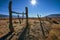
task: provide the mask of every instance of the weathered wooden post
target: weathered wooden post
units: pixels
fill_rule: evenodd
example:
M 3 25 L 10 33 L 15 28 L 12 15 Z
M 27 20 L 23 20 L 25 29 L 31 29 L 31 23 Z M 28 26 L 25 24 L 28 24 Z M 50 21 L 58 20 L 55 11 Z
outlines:
M 42 24 L 41 20 L 42 22 L 41 18 L 40 19 L 38 14 L 37 16 L 38 16 L 40 23 L 41 30 L 43 35 L 44 39 L 45 40 L 45 34 Z M 41 15 L 39 16 L 41 17 Z
M 26 7 L 26 25 L 28 28 L 28 7 Z
M 30 28 L 28 22 L 28 7 L 26 7 L 26 24 L 27 30 L 28 40 L 29 40 L 29 32 Z
M 21 25 L 21 21 L 18 14 L 18 18 Z
M 12 33 L 14 30 L 12 22 L 12 1 L 10 1 L 9 4 L 9 28 Z
M 22 22 L 24 18 L 24 11 L 22 14 Z
M 29 32 L 28 21 L 28 9 L 29 8 L 25 7 L 25 11 L 26 19 L 26 26 L 22 33 L 21 34 L 18 40 L 26 40 L 27 37 L 27 40 L 29 40 Z

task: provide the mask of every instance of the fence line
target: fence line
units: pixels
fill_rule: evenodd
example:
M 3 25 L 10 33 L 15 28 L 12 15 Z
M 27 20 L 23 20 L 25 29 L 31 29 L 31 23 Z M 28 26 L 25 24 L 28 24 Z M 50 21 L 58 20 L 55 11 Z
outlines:
M 40 18 L 39 15 L 37 13 L 38 18 L 40 22 L 40 25 L 43 36 L 44 40 L 45 40 L 45 33 L 43 27 L 42 21 L 41 17 L 40 19 L 41 15 L 40 16 Z
M 28 36 L 29 35 L 29 27 L 28 27 L 28 7 L 25 7 L 25 13 L 18 13 L 18 12 L 12 11 L 12 6 L 11 5 L 12 5 L 12 1 L 11 0 L 9 5 L 9 20 L 11 21 L 9 22 L 10 23 L 9 25 L 10 25 L 9 28 L 11 32 L 14 32 L 14 29 L 13 29 L 13 24 L 12 24 L 12 13 L 14 13 L 14 14 L 22 14 L 22 16 L 24 17 L 24 15 L 26 15 L 26 28 L 23 30 L 23 32 L 22 31 L 21 38 L 23 37 L 23 40 L 24 40 L 24 37 L 26 36 L 26 31 Z M 18 15 L 18 18 L 19 18 L 19 15 Z M 21 40 L 20 38 L 19 40 Z M 19 20 L 20 21 L 20 19 Z M 23 20 L 23 19 L 22 19 Z M 25 35 L 25 36 L 24 36 Z
M 6 39 L 7 40 L 8 37 L 11 36 L 9 39 L 10 40 L 13 36 L 14 35 L 14 28 L 13 28 L 13 23 L 12 22 L 13 19 L 12 19 L 12 14 L 18 14 L 18 18 L 19 18 L 19 14 L 22 14 L 22 17 L 24 17 L 24 15 L 26 15 L 26 26 L 22 33 L 21 36 L 23 36 L 21 38 L 23 37 L 24 38 L 26 36 L 26 31 L 29 36 L 29 27 L 28 27 L 28 7 L 25 7 L 25 13 L 23 12 L 23 13 L 15 12 L 15 11 L 12 11 L 12 1 L 9 2 L 8 10 L 9 9 L 9 29 L 10 29 L 10 32 L 7 34 L 4 37 L 0 38 L 1 40 L 5 40 Z M 19 40 L 22 40 L 19 38 Z M 23 21 L 23 18 L 22 18 Z M 20 21 L 20 19 L 19 20 Z M 12 36 L 11 35 L 12 35 Z M 25 36 L 24 35 L 25 35 Z M 24 40 L 24 39 L 23 40 Z

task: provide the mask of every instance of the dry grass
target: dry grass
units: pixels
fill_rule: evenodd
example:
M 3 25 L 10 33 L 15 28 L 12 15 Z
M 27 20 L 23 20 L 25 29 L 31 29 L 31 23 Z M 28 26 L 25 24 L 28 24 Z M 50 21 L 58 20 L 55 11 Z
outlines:
M 55 19 L 57 18 L 53 18 L 50 20 L 46 20 L 44 19 L 43 25 L 45 33 L 46 37 L 47 35 L 46 40 L 60 40 L 60 19 L 59 18 Z M 41 29 L 40 24 L 38 19 L 29 19 L 29 23 L 30 31 L 29 36 L 30 38 L 28 39 L 33 40 L 43 40 L 44 39 L 43 36 Z M 25 18 L 21 24 L 20 24 L 18 19 L 14 19 L 13 21 L 13 25 L 15 32 L 14 31 L 15 35 L 10 39 L 13 40 L 18 40 L 19 34 L 17 34 L 22 32 L 22 31 L 25 27 L 26 25 L 25 20 Z M 8 19 L 4 20 L 6 19 L 1 20 L 0 18 L 0 37 L 4 36 L 6 34 L 10 31 L 9 28 L 9 20 Z M 54 21 L 58 22 L 56 23 L 52 22 Z M 57 23 L 58 23 L 58 24 L 57 25 Z M 47 29 L 47 30 L 46 31 L 46 29 Z M 47 31 L 48 31 L 48 32 L 47 33 Z

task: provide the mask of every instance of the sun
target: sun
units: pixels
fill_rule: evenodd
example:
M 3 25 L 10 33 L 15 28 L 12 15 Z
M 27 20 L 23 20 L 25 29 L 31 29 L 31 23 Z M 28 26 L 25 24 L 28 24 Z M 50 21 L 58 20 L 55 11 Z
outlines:
M 33 5 L 36 5 L 36 0 L 31 0 L 31 4 Z

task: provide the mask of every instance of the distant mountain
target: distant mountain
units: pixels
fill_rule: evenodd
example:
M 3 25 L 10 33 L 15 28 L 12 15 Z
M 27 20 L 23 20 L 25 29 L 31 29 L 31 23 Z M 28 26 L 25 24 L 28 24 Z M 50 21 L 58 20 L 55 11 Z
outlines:
M 0 18 L 9 18 L 9 15 L 1 14 L 0 13 Z M 17 17 L 19 16 L 13 15 L 11 16 L 14 18 L 19 18 Z M 19 17 L 22 18 L 20 15 Z
M 9 15 L 0 14 L 0 18 L 9 18 Z M 14 18 L 18 18 L 18 16 L 13 15 L 12 17 Z
M 10 16 L 8 15 L 0 14 L 0 18 L 8 18 Z
M 60 19 L 60 14 L 53 14 L 49 15 L 44 17 L 59 17 Z M 9 18 L 9 15 L 1 14 L 0 13 L 0 18 Z M 18 18 L 19 17 L 15 15 L 11 16 L 14 18 Z M 20 18 L 22 18 L 21 15 Z M 29 18 L 31 18 L 30 16 Z M 33 18 L 33 17 L 32 16 L 32 18 Z
M 45 17 L 60 17 L 60 14 L 52 14 L 47 16 Z

